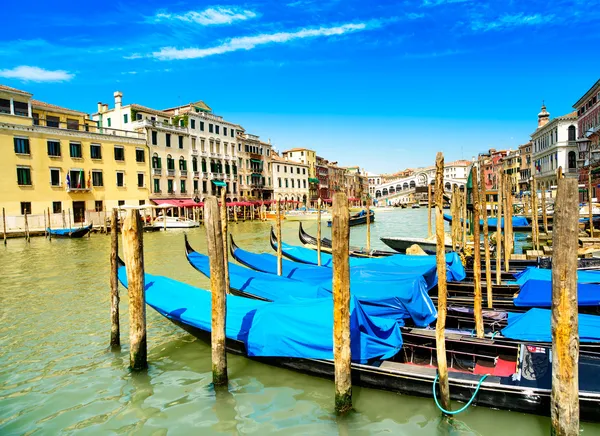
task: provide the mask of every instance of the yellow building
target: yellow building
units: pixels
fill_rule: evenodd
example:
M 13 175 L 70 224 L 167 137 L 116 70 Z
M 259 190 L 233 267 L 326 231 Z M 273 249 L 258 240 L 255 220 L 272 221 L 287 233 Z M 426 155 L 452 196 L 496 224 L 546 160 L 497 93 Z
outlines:
M 85 113 L 34 100 L 31 93 L 0 85 L 0 146 L 2 151 L 0 185 L 0 206 L 6 210 L 8 228 L 23 228 L 23 214 L 31 215 L 29 222 L 30 228 L 43 227 L 43 213 L 49 209 L 53 215 L 51 224 L 62 226 L 62 214 L 71 211 L 66 219 L 76 223 L 93 221 L 98 224 L 104 216 L 96 212 L 122 205 L 141 205 L 148 201 L 149 165 L 149 151 L 143 134 L 107 128 L 100 128 Z
M 309 180 L 309 200 L 312 202 L 316 201 L 318 197 L 319 181 L 317 177 L 317 157 L 315 151 L 305 148 L 294 148 L 283 152 L 282 153 L 283 158 L 308 165 L 309 174 L 308 182 Z
M 504 173 L 511 179 L 512 183 L 512 193 L 519 193 L 520 168 L 521 165 L 520 154 L 519 150 L 512 151 L 511 149 L 506 156 L 502 158 L 503 168 Z

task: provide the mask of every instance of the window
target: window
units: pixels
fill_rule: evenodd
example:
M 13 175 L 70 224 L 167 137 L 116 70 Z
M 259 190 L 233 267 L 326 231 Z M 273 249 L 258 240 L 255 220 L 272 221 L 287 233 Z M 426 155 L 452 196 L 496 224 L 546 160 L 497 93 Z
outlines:
M 160 187 L 160 179 L 154 179 L 153 182 L 153 192 L 155 193 L 159 193 L 161 192 Z
M 186 193 L 186 182 L 185 180 L 181 180 L 180 183 L 180 189 L 181 187 L 180 192 L 182 193 Z
M 46 126 L 49 127 L 53 127 L 58 128 L 60 122 L 59 117 L 53 116 L 49 116 L 49 114 L 46 118 Z
M 173 186 L 173 181 L 172 179 L 168 179 L 167 181 L 168 187 L 167 186 L 168 192 L 170 194 L 174 193 Z
M 193 119 L 190 120 L 190 125 L 191 129 L 195 129 L 195 120 Z
M 178 136 L 178 144 L 180 149 L 183 149 L 183 138 L 184 140 L 183 136 Z
M 20 154 L 30 154 L 30 151 L 29 138 L 21 137 L 14 137 L 14 147 L 15 153 Z
M 295 186 L 295 180 L 293 179 L 291 179 L 291 185 L 293 189 Z
M 306 174 L 306 170 L 304 167 L 303 170 L 302 174 L 305 175 Z
M 215 125 L 215 133 L 218 134 L 219 134 L 220 127 L 219 125 Z
M 213 133 L 213 124 L 210 124 L 209 122 L 209 133 Z
M 86 186 L 84 173 L 82 169 L 71 169 L 67 176 L 67 183 L 70 190 L 77 189 L 85 189 Z
M 575 141 L 576 139 L 576 130 L 575 126 L 572 125 L 568 127 L 568 140 L 571 141 Z
M 95 211 L 97 212 L 101 212 L 103 209 L 103 201 L 101 200 L 96 200 L 95 203 Z
M 300 168 L 296 168 L 297 172 L 297 174 L 300 174 Z
M 74 130 L 79 130 L 79 124 L 78 120 L 74 119 L 67 119 L 67 129 Z
M 53 213 L 61 213 L 62 211 L 62 205 L 60 201 L 56 201 L 52 202 L 52 207 Z
M 573 169 L 576 168 L 576 154 L 574 151 L 570 151 L 568 154 L 568 167 L 569 169 Z
M 32 185 L 31 176 L 31 169 L 28 167 L 17 167 L 17 179 L 18 185 L 23 186 L 30 186 Z
M 100 159 L 102 158 L 101 149 L 101 145 L 97 144 L 91 144 L 90 147 L 90 151 L 91 159 Z
M 114 157 L 116 161 L 124 161 L 125 159 L 124 151 L 124 147 L 120 146 L 115 146 L 114 149 Z
M 207 167 L 206 160 L 204 159 L 202 159 L 201 164 L 202 172 L 206 173 L 207 171 Z
M 103 175 L 102 171 L 92 171 L 92 185 L 95 187 L 100 187 L 104 186 L 103 183 Z
M 144 149 L 137 148 L 136 151 L 136 162 L 140 162 L 141 163 L 145 162 L 145 153 Z
M 60 169 L 58 168 L 50 168 L 50 183 L 52 187 L 60 187 L 60 183 L 61 179 L 60 174 Z
M 203 131 L 204 131 L 204 122 L 202 121 L 200 121 L 200 130 Z
M 70 144 L 70 156 L 73 158 L 82 158 L 82 147 L 80 143 L 76 143 L 72 142 Z
M 152 145 L 157 145 L 157 133 L 156 131 L 152 131 L 151 133 L 152 139 Z
M 141 120 L 143 119 L 143 115 L 140 113 L 136 113 L 135 116 L 136 120 Z
M 167 155 L 167 169 L 169 170 L 173 170 L 175 169 L 174 164 L 174 160 L 171 155 Z
M 195 157 L 192 158 L 192 163 L 193 171 L 196 172 L 198 171 L 198 165 L 197 158 Z
M 167 133 L 166 136 L 166 147 L 171 147 L 171 135 Z
M 306 189 L 306 180 L 303 180 L 303 188 Z
M 288 180 L 286 177 L 285 182 L 285 187 L 288 188 L 289 187 L 288 184 Z
M 59 141 L 55 140 L 48 140 L 47 143 L 48 156 L 53 157 L 59 157 L 61 156 L 60 143 Z
M 111 119 L 109 118 L 105 119 L 107 120 L 107 127 L 111 127 Z
M 119 171 L 116 174 L 116 181 L 117 187 L 124 187 L 124 173 Z
M 33 121 L 33 125 L 40 125 L 39 116 L 39 114 L 37 113 L 33 113 L 32 115 Z M 0 108 L 0 113 L 2 113 L 2 111 Z
M 161 167 L 161 159 L 155 152 L 152 158 L 152 168 L 160 169 Z
M 233 137 L 234 137 L 234 129 L 231 129 L 230 132 L 230 136 Z
M 282 187 L 282 183 L 281 178 L 278 178 L 278 187 L 280 188 Z
M 194 180 L 193 183 L 193 187 L 194 193 L 197 193 L 199 186 L 199 182 L 198 180 Z
M 137 176 L 137 185 L 139 188 L 143 188 L 145 187 L 144 178 L 144 173 L 138 173 Z
M 280 172 L 280 165 L 277 165 L 277 172 Z
M 224 126 L 223 129 L 223 135 L 226 136 L 227 136 L 227 127 Z
M 139 205 L 142 206 L 140 205 L 145 205 L 145 203 L 146 205 L 145 200 L 139 200 Z
M 124 114 L 123 115 L 123 120 L 124 124 L 127 124 L 128 122 L 128 114 L 126 113 Z
M 31 202 L 22 202 L 20 203 L 21 207 L 21 215 L 30 214 L 31 214 Z
M 118 200 L 118 206 L 123 206 L 125 205 L 125 201 L 123 200 Z
M 179 160 L 179 169 L 183 171 L 187 171 L 187 162 L 182 155 Z

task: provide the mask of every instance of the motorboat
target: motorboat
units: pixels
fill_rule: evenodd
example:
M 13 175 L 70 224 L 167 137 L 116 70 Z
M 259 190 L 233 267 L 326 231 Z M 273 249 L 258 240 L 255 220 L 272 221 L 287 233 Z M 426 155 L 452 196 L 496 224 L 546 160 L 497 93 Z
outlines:
M 199 222 L 183 217 L 174 217 L 166 216 L 166 226 L 165 223 L 165 216 L 158 216 L 155 220 L 152 227 L 165 228 L 188 228 L 199 227 Z

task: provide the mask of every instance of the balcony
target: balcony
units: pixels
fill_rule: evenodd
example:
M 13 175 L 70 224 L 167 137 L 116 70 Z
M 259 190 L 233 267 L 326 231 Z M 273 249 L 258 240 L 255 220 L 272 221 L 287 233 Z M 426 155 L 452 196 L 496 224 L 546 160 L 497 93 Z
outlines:
M 172 131 L 178 133 L 183 133 L 187 132 L 187 127 L 182 127 L 163 122 L 163 121 L 143 119 L 144 120 L 136 120 L 131 123 L 133 129 L 143 129 L 147 127 L 157 128 L 165 130 Z
M 203 157 L 208 157 L 208 152 L 206 151 L 201 151 L 200 154 Z
M 180 176 L 183 177 L 187 177 L 187 172 L 188 174 L 187 170 L 180 170 Z
M 161 176 L 162 174 L 162 169 L 160 168 L 152 168 L 152 175 L 157 176 Z
M 208 172 L 202 172 L 202 177 L 206 179 L 206 178 L 210 177 L 209 176 Z
M 173 169 L 168 169 L 167 172 L 167 176 L 170 177 L 174 177 L 175 175 L 175 170 Z
M 89 192 L 90 190 L 90 188 L 84 187 L 79 188 L 73 187 L 67 187 L 66 190 L 67 192 L 72 193 L 80 193 Z
M 199 178 L 200 176 L 200 172 L 198 171 L 194 171 L 193 173 L 193 177 L 195 178 Z
M 197 156 L 199 154 L 197 149 L 192 149 L 192 155 Z

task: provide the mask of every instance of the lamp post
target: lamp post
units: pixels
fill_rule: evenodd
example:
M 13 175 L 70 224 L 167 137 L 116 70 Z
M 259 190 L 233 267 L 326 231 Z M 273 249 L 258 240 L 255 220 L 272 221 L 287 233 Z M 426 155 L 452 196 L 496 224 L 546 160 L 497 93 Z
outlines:
M 585 168 L 587 161 L 588 175 L 588 185 L 587 189 L 588 205 L 588 214 L 590 225 L 590 237 L 594 238 L 593 213 L 592 179 L 592 152 L 594 151 L 589 137 L 583 137 L 577 140 L 577 145 L 581 164 L 580 169 Z

